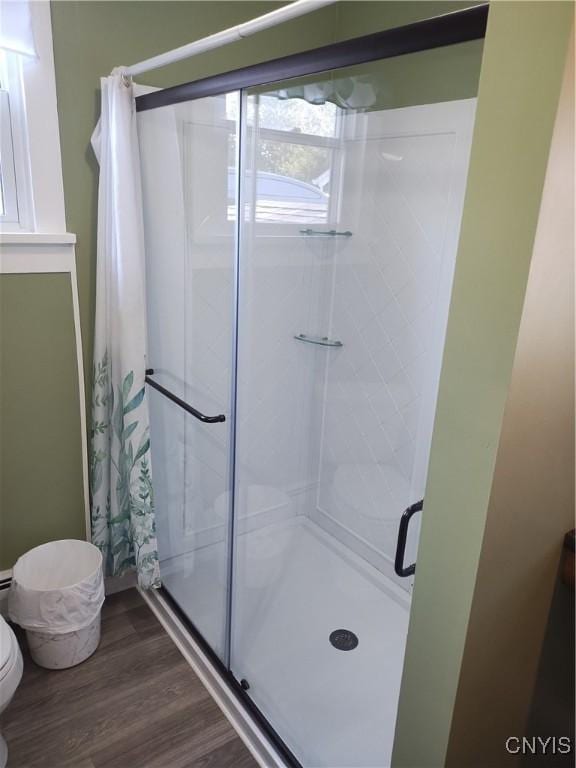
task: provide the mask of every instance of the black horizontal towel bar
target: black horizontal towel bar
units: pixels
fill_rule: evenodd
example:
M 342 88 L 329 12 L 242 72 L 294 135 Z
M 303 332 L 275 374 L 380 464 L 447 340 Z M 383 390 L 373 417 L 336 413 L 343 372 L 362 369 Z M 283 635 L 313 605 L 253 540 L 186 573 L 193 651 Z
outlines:
M 196 409 L 155 381 L 151 377 L 154 373 L 154 369 L 147 369 L 145 372 L 145 382 L 149 385 L 190 414 L 199 420 L 205 423 L 216 423 L 225 422 L 226 418 L 224 414 L 220 414 L 215 416 L 207 416 Z

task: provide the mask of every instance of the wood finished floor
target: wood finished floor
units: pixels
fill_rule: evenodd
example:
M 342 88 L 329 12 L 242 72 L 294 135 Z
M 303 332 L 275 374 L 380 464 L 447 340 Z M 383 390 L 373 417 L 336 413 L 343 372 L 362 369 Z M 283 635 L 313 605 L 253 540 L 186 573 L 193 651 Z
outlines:
M 256 763 L 231 726 L 135 589 L 107 597 L 102 613 L 102 641 L 96 653 L 82 664 L 69 670 L 49 671 L 36 666 L 27 654 L 25 640 L 19 635 L 25 665 L 23 679 L 11 704 L 1 717 L 0 729 L 9 746 L 8 768 L 230 768 L 255 768 Z

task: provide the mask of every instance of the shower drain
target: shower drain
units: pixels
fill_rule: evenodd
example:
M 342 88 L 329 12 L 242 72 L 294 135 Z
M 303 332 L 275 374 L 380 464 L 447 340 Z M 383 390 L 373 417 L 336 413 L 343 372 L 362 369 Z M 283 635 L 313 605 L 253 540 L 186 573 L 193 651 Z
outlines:
M 358 637 L 351 631 L 346 629 L 337 629 L 332 632 L 329 637 L 330 642 L 337 650 L 348 651 L 355 649 L 359 643 Z

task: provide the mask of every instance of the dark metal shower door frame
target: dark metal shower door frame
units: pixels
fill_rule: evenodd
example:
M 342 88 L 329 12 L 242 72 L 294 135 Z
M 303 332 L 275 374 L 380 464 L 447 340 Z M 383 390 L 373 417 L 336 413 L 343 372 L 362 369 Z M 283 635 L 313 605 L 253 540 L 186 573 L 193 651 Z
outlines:
M 140 112 L 231 92 L 240 92 L 240 114 L 238 120 L 241 129 L 244 110 L 243 106 L 246 89 L 305 76 L 485 38 L 489 5 L 484 3 L 472 7 L 402 26 L 299 53 L 145 94 L 136 98 L 136 111 Z M 213 662 L 215 668 L 263 729 L 282 757 L 295 768 L 302 768 L 301 764 L 281 737 L 233 675 L 230 656 L 230 641 L 232 626 L 232 584 L 234 525 L 235 447 L 236 438 L 235 434 L 237 382 L 236 377 L 238 348 L 239 252 L 241 217 L 237 215 L 236 228 L 236 243 L 233 372 L 231 414 L 230 451 L 231 473 L 231 517 L 229 525 L 227 640 L 226 664 L 222 662 L 189 618 L 163 587 L 162 591 L 177 614 L 188 627 L 192 636 Z M 240 197 L 242 165 L 241 156 L 241 141 L 237 141 L 238 170 L 238 202 Z

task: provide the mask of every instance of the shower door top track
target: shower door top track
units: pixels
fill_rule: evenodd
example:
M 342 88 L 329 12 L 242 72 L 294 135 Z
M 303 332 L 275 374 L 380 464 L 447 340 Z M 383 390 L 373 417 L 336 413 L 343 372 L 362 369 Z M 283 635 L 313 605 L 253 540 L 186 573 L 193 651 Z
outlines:
M 486 29 L 489 5 L 485 3 L 443 15 L 302 52 L 149 93 L 136 97 L 136 110 L 142 111 L 258 86 L 288 79 L 423 51 L 484 38 Z

